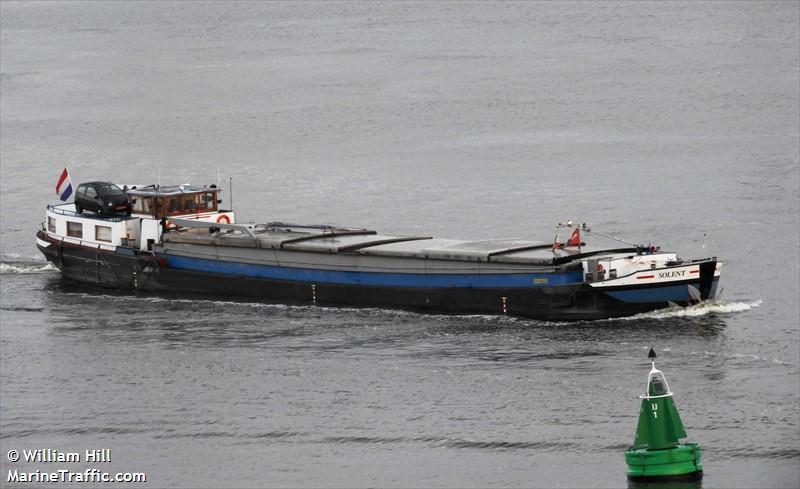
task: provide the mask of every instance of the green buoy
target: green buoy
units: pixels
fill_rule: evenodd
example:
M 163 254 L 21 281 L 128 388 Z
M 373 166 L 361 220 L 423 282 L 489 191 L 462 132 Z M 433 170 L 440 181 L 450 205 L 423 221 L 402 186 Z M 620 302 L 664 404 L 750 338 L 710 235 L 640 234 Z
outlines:
M 645 394 L 639 396 L 642 400 L 634 444 L 625 454 L 628 469 L 627 474 L 630 480 L 696 480 L 702 478 L 701 447 L 695 443 L 680 443 L 679 440 L 687 436 L 676 407 L 672 398 L 673 394 L 662 372 L 655 367 L 655 351 L 651 348 L 648 356 L 651 361 L 651 369 L 648 375 L 648 381 Z

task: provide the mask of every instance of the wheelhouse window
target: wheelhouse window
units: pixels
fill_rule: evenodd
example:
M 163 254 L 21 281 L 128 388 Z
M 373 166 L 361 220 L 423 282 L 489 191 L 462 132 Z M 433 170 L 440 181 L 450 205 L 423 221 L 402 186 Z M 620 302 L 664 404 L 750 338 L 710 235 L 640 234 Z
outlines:
M 167 211 L 165 212 L 167 216 L 195 213 L 200 211 L 215 210 L 215 202 L 213 198 L 213 193 L 208 193 L 211 197 L 207 197 L 205 193 L 195 193 L 172 197 L 168 197 L 164 199 Z
M 54 217 L 48 216 L 47 220 L 48 224 L 48 231 L 54 233 L 56 232 L 56 221 Z
M 99 225 L 95 227 L 95 238 L 97 241 L 112 242 L 112 231 L 111 227 L 107 226 L 101 226 Z
M 199 209 L 208 210 L 212 211 L 217 210 L 217 200 L 215 192 L 206 192 L 198 195 L 199 199 Z
M 179 199 L 177 198 L 169 198 L 167 205 L 167 213 L 170 215 L 176 214 L 181 212 L 180 203 Z
M 154 199 L 150 197 L 137 196 L 133 199 L 132 210 L 134 213 L 141 214 L 153 215 L 153 201 Z
M 79 238 L 83 237 L 82 227 L 82 223 L 70 221 L 67 221 L 67 236 L 72 237 Z
M 206 190 L 200 191 L 192 189 L 188 191 L 184 190 L 180 192 L 172 191 L 166 194 L 158 195 L 143 195 L 138 192 L 130 192 L 127 194 L 131 197 L 132 213 L 150 215 L 158 219 L 165 217 L 218 211 L 218 190 Z

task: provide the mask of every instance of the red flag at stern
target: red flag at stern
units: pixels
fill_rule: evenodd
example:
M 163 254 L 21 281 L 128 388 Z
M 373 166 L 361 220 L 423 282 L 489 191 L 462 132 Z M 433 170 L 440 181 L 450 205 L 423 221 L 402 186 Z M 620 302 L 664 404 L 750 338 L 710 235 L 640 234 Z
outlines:
M 570 238 L 567 242 L 565 246 L 569 247 L 570 246 L 580 246 L 581 244 L 580 229 L 576 228 L 573 232 Z

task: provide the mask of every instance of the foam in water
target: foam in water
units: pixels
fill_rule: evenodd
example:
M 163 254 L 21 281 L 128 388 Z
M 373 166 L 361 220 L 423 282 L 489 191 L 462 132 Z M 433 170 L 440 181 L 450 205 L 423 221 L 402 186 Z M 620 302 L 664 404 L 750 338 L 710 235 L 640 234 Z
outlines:
M 713 313 L 727 314 L 747 311 L 761 305 L 763 301 L 759 299 L 753 302 L 727 302 L 718 300 L 703 302 L 687 307 L 674 307 L 623 318 L 620 320 L 636 320 L 644 318 L 655 319 L 660 319 L 678 317 L 694 317 L 707 315 Z
M 59 270 L 48 262 L 43 264 L 41 263 L 13 262 L 0 262 L 0 274 L 26 274 L 49 273 Z

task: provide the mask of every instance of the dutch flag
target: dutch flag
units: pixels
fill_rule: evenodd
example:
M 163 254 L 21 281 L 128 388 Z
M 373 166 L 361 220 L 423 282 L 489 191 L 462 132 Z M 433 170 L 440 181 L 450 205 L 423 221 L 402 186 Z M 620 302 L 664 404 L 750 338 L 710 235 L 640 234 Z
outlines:
M 66 201 L 72 196 L 73 190 L 71 180 L 68 173 L 67 168 L 64 168 L 58 180 L 56 187 L 56 193 L 62 201 Z

